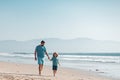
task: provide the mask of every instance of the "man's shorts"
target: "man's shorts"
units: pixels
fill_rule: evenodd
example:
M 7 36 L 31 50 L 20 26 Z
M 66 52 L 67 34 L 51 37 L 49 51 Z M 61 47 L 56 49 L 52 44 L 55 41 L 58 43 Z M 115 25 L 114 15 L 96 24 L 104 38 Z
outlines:
M 44 64 L 44 62 L 43 58 L 38 57 L 38 64 Z
M 57 70 L 58 67 L 53 65 L 52 69 L 55 70 Z

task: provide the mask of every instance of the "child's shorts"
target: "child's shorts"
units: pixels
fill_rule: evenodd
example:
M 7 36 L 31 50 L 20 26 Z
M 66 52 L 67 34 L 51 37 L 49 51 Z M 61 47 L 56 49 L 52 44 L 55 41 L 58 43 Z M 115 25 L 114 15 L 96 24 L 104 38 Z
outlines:
M 52 69 L 55 70 L 57 70 L 58 67 L 53 65 Z
M 38 64 L 44 64 L 44 62 L 43 58 L 39 58 L 38 56 Z

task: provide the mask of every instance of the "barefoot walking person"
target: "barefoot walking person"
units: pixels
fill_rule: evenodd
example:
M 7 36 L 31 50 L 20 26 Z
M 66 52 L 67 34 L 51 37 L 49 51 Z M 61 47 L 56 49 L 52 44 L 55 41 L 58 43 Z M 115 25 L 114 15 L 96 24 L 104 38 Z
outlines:
M 58 58 L 56 57 L 58 57 L 58 53 L 56 52 L 54 52 L 53 55 L 52 60 L 51 58 L 52 64 L 53 75 L 55 76 L 58 68 L 58 63 L 60 66 Z
M 34 54 L 35 58 L 35 60 L 39 61 L 38 62 L 39 68 L 39 75 L 41 75 L 41 72 L 43 68 L 44 60 L 43 61 L 44 57 L 45 53 L 46 54 L 48 58 L 49 59 L 50 59 L 48 54 L 44 45 L 45 43 L 46 42 L 42 40 L 40 45 L 36 46 Z

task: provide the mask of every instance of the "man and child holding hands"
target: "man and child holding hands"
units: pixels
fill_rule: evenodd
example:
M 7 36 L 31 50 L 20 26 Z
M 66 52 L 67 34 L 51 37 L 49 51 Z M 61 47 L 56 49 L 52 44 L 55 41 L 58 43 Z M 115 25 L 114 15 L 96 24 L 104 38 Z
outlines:
M 53 74 L 55 77 L 56 71 L 57 73 L 58 63 L 60 66 L 58 59 L 57 60 L 58 54 L 59 53 L 55 52 L 53 54 L 53 58 L 52 56 L 51 60 L 48 54 L 44 45 L 45 43 L 46 42 L 42 40 L 40 45 L 36 46 L 34 54 L 35 58 L 35 60 L 39 61 L 38 62 L 39 68 L 39 75 L 41 75 L 41 72 L 43 68 L 44 60 L 44 55 L 46 54 L 49 60 L 52 61 L 52 66 Z

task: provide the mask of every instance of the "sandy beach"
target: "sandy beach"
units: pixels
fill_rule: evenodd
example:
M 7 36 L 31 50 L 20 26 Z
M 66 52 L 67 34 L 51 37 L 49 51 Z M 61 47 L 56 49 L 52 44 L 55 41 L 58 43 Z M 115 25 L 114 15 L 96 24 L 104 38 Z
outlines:
M 107 78 L 95 75 L 93 75 L 93 74 L 82 71 L 77 70 L 73 70 L 65 68 L 63 68 L 59 67 L 59 69 L 57 73 L 56 77 L 53 77 L 53 76 L 52 72 L 51 67 L 45 66 L 44 68 L 41 76 L 38 75 L 38 67 L 37 65 L 27 64 L 19 64 L 7 62 L 0 62 L 0 80 L 109 80 L 111 79 L 107 79 Z

